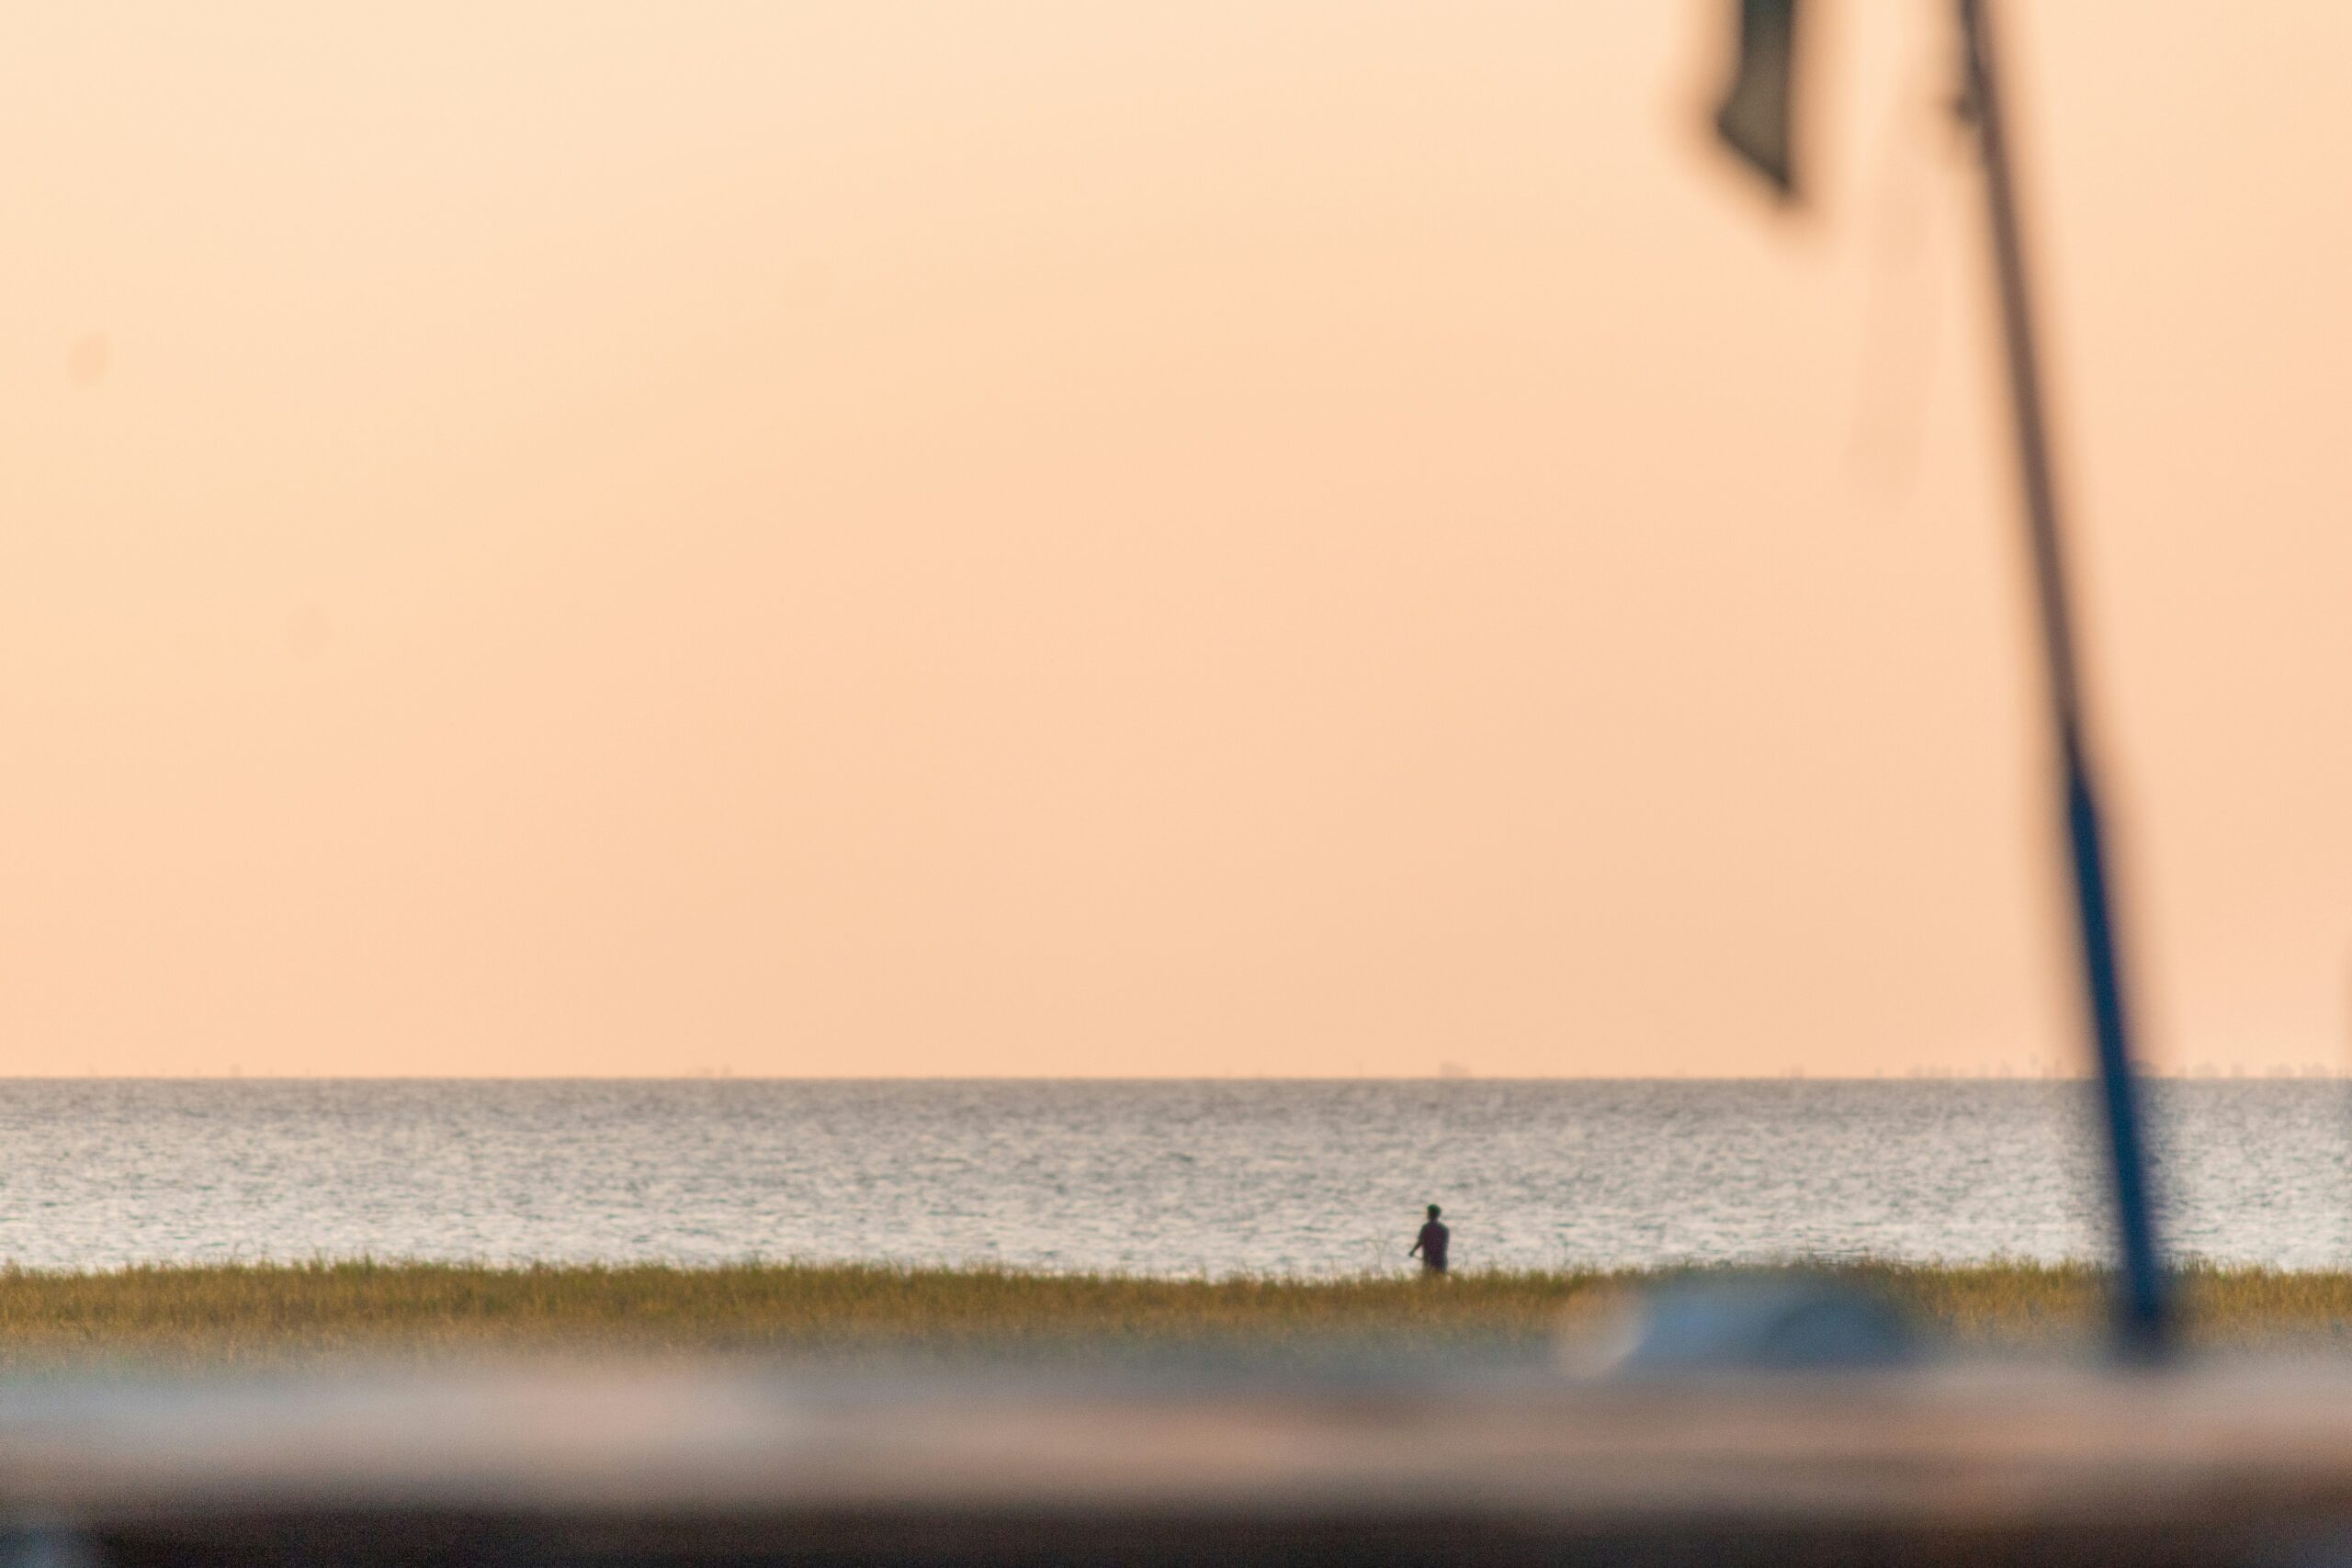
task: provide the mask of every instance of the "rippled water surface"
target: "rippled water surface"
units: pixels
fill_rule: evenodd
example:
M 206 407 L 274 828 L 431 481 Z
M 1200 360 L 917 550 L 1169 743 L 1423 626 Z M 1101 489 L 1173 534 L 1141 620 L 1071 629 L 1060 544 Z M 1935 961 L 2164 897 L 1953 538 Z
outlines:
M 1342 1272 L 1398 1266 L 1425 1201 L 1446 1205 L 1460 1267 L 1609 1264 L 1867 1253 L 1924 1258 L 2089 1256 L 2101 1247 L 2104 1197 L 2086 1087 L 2045 1082 L 435 1082 L 0 1081 L 0 1258 L 39 1268 L 327 1254 L 549 1260 L 650 1258 L 707 1262 L 752 1257 L 967 1261 L 1163 1273 Z M 2184 1249 L 2216 1258 L 2314 1268 L 2352 1257 L 2352 1085 L 2300 1080 L 2173 1083 L 2156 1088 L 2171 1233 Z

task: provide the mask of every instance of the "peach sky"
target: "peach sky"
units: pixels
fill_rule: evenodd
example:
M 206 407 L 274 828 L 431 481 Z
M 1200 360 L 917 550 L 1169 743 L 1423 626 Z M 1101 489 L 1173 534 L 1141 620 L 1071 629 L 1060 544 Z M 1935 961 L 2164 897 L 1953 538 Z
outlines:
M 2052 879 L 2041 724 L 1984 314 L 1974 184 L 1932 107 L 1947 62 L 1937 7 L 1844 4 L 1819 66 L 1822 210 L 1789 229 L 1696 136 L 1724 6 L 1645 0 L 612 4 L 233 4 L 45 6 L 14 19 L 0 63 L 0 1071 L 144 1073 L 1334 1074 L 1850 1074 L 2075 1059 L 2069 939 Z M 2352 1000 L 2352 6 L 2076 0 L 2007 9 L 2148 1037 L 2171 1066 L 2342 1066 Z

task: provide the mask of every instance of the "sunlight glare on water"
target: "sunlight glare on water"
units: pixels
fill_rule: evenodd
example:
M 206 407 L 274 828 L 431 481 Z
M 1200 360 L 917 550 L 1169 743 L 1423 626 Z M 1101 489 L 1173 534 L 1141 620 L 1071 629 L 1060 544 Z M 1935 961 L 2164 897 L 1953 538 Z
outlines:
M 2091 1257 L 2102 1249 L 2105 1197 L 2087 1086 L 2048 1082 L 1445 1082 L 124 1081 L 0 1082 L 0 1260 L 38 1268 L 338 1256 L 538 1260 L 886 1259 L 1154 1273 L 1328 1275 L 1399 1269 L 1425 1201 L 1444 1204 L 1459 1268 L 1532 1268 L 1869 1255 L 1924 1259 Z M 2347 1258 L 2348 1087 L 2304 1079 L 2155 1085 L 2172 1240 L 2186 1253 L 2307 1269 Z

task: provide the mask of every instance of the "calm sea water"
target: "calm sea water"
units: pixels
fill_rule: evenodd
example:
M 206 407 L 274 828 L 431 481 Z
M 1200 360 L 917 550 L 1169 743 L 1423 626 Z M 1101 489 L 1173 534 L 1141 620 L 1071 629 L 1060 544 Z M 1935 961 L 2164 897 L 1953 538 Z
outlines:
M 1445 1204 L 1460 1267 L 1623 1264 L 1862 1254 L 1943 1259 L 2089 1257 L 2103 1247 L 2104 1199 L 2086 1087 L 2048 1082 L 1455 1082 L 94 1081 L 0 1081 L 0 1259 L 38 1267 L 361 1254 L 516 1260 L 815 1258 L 969 1261 L 1176 1274 L 1272 1271 L 1314 1275 L 1398 1267 L 1425 1201 Z M 2352 1258 L 2352 1085 L 2303 1080 L 2175 1083 L 2156 1087 L 2171 1235 L 2184 1250 L 2221 1258 L 2312 1268 Z

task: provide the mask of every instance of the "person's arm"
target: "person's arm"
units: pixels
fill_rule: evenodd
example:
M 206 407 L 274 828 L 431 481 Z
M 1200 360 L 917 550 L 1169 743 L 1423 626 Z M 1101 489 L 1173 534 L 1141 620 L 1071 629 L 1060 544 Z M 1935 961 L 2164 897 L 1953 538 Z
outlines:
M 1416 1241 L 1408 1250 L 1408 1257 L 1417 1256 L 1422 1249 L 1422 1239 L 1417 1235 Z

